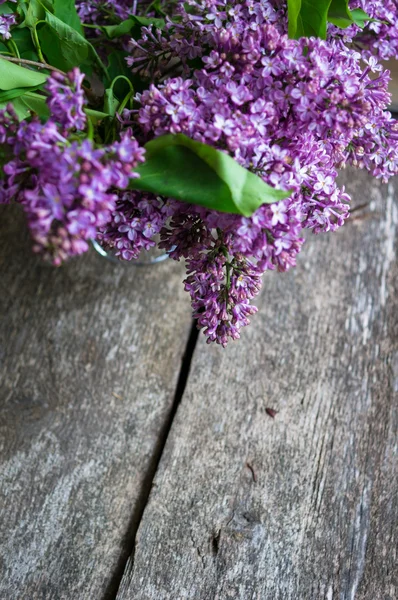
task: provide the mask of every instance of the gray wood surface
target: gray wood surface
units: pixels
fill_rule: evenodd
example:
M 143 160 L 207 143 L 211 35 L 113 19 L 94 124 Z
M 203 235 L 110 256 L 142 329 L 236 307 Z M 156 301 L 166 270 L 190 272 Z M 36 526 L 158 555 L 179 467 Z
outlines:
M 391 108 L 394 112 L 398 112 L 398 60 L 391 60 L 385 63 L 387 67 L 391 73 L 391 81 L 389 86 L 389 90 L 392 95 L 391 104 Z
M 182 266 L 172 262 L 149 268 L 126 268 L 111 264 L 93 253 L 78 259 L 59 269 L 44 266 L 29 253 L 29 244 L 18 214 L 2 206 L 0 234 L 1 305 L 0 450 L 0 600 L 98 600 L 113 596 L 113 579 L 123 567 L 131 546 L 131 540 L 151 476 L 172 405 L 182 357 L 191 325 L 189 302 L 182 288 Z
M 128 563 L 116 600 L 396 600 L 398 596 L 397 555 L 398 544 L 397 413 L 398 371 L 398 341 L 396 239 L 398 220 L 396 182 L 384 187 L 364 173 L 349 171 L 344 178 L 357 205 L 368 204 L 352 213 L 351 221 L 337 233 L 309 238 L 296 269 L 284 275 L 267 274 L 259 302 L 260 310 L 240 341 L 223 350 L 200 341 L 195 351 L 188 385 L 170 433 L 137 536 L 135 550 Z M 273 420 L 266 412 L 266 407 L 279 410 Z

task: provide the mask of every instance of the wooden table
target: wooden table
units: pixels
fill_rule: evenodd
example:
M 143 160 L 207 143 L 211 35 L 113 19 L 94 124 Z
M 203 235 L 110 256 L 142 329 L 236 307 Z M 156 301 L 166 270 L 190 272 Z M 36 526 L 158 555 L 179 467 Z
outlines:
M 397 411 L 398 381 L 398 277 L 396 243 L 398 222 L 397 181 L 384 186 L 364 173 L 349 170 L 343 178 L 355 200 L 352 218 L 338 233 L 310 236 L 294 270 L 286 274 L 267 273 L 258 303 L 260 311 L 242 337 L 226 349 L 207 345 L 192 327 L 188 297 L 182 290 L 183 265 L 171 262 L 147 269 L 109 264 L 93 252 L 57 270 L 43 265 L 28 252 L 29 242 L 18 214 L 6 207 L 1 211 L 1 351 L 0 588 L 0 600 L 232 600 L 396 600 L 398 596 L 397 555 L 398 544 Z M 274 419 L 265 412 L 268 407 L 278 411 Z

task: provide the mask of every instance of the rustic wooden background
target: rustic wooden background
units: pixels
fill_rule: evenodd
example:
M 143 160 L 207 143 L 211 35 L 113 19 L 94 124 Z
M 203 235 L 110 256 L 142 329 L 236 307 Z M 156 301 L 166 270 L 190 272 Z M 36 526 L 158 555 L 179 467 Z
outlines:
M 398 596 L 397 555 L 398 478 L 397 455 L 398 340 L 396 239 L 398 224 L 397 182 L 383 185 L 362 172 L 349 171 L 342 176 L 354 200 L 352 218 L 338 233 L 309 237 L 295 269 L 285 275 L 268 273 L 252 325 L 227 350 L 208 346 L 192 327 L 188 298 L 182 289 L 183 266 L 172 262 L 144 269 L 109 264 L 93 253 L 58 269 L 45 267 L 28 252 L 29 242 L 18 212 L 2 207 L 0 231 L 1 298 L 0 487 L 0 600 L 396 600 Z M 274 419 L 265 411 L 268 407 L 278 411 Z
M 391 80 L 389 88 L 392 95 L 391 109 L 396 113 L 398 112 L 398 60 L 389 60 L 386 64 L 391 73 Z

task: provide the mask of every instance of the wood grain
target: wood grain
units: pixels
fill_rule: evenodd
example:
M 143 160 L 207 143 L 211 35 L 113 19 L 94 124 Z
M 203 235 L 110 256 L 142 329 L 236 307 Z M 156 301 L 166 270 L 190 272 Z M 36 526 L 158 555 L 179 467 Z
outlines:
M 240 340 L 224 350 L 199 343 L 195 352 L 190 380 L 170 433 L 136 540 L 136 547 L 124 575 L 116 600 L 321 600 L 395 600 L 398 596 L 397 564 L 398 530 L 397 430 L 398 344 L 396 237 L 398 222 L 396 183 L 384 186 L 364 173 L 349 171 L 344 178 L 358 205 L 366 203 L 339 232 L 309 238 L 295 269 L 287 274 L 267 274 L 259 303 L 260 311 Z M 279 411 L 273 420 L 266 412 L 266 407 Z
M 389 86 L 389 90 L 392 95 L 391 104 L 391 108 L 394 112 L 398 112 L 398 61 L 394 59 L 386 62 L 385 65 L 391 72 L 391 81 Z
M 171 408 L 180 367 L 191 324 L 189 303 L 181 286 L 182 267 L 172 262 L 148 268 L 126 267 L 111 264 L 94 253 L 78 259 L 59 269 L 45 266 L 31 255 L 21 219 L 8 207 L 2 207 L 0 236 L 2 321 L 0 327 L 1 351 L 0 426 L 0 598 L 6 600 L 72 600 L 98 600 L 111 596 L 112 578 L 127 558 L 133 530 L 140 511 L 140 497 L 145 487 L 160 438 Z

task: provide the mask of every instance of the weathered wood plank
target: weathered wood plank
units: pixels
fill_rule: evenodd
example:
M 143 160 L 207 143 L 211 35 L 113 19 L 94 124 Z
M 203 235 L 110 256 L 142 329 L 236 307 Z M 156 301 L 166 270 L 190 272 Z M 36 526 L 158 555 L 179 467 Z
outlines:
M 383 186 L 363 173 L 349 171 L 344 177 L 358 204 L 370 201 L 370 205 L 353 213 L 350 223 L 335 234 L 310 237 L 296 269 L 285 275 L 268 274 L 260 301 L 261 309 L 240 341 L 224 350 L 199 343 L 194 356 L 191 377 L 173 425 L 137 536 L 135 552 L 127 568 L 116 600 L 229 600 L 392 600 L 398 598 L 397 561 L 398 535 L 397 453 L 398 331 L 397 302 L 398 270 L 395 260 L 398 213 L 395 195 L 397 183 Z M 269 406 L 279 411 L 274 420 L 264 411 Z
M 398 110 L 398 60 L 391 60 L 385 63 L 387 67 L 391 72 L 391 80 L 389 88 L 392 95 L 391 105 L 391 109 L 397 112 Z
M 1 340 L 0 437 L 0 599 L 97 600 L 106 598 L 112 577 L 127 557 L 132 529 L 140 511 L 139 500 L 163 428 L 171 408 L 182 357 L 190 329 L 190 308 L 181 284 L 182 267 L 172 262 L 149 268 L 123 267 L 109 263 L 95 254 L 78 259 L 57 270 L 40 264 L 29 252 L 29 243 L 24 237 L 20 220 L 5 207 L 1 212 Z

